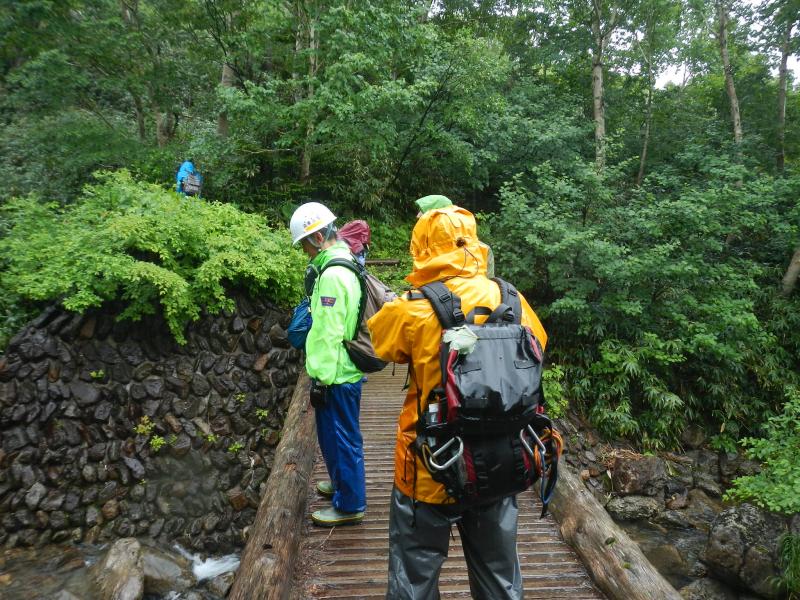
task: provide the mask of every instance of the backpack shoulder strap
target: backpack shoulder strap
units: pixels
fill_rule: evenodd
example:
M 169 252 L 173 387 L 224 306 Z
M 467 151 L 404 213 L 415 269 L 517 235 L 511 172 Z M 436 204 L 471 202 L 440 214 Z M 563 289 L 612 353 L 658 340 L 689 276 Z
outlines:
M 460 297 L 455 294 L 440 281 L 436 281 L 422 286 L 418 289 L 430 303 L 443 329 L 446 329 L 462 325 L 465 321 L 465 316 L 461 308 L 461 302 Z
M 352 340 L 356 337 L 360 328 L 366 308 L 367 288 L 365 277 L 364 268 L 353 260 L 342 258 L 331 258 L 322 268 L 319 272 L 318 278 L 330 267 L 338 266 L 346 268 L 356 275 L 361 291 L 361 296 L 359 302 L 358 317 L 356 322 L 356 326 Z
M 516 288 L 511 284 L 500 278 L 496 277 L 492 279 L 499 287 L 501 294 L 501 304 L 510 307 L 513 312 L 514 319 L 514 323 L 521 324 L 522 310 L 519 294 Z

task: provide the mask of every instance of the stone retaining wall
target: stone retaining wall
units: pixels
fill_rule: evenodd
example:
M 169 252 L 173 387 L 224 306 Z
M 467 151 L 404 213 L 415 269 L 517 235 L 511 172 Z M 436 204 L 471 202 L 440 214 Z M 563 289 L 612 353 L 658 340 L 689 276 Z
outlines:
M 215 316 L 206 315 L 187 329 L 187 343 L 182 347 L 173 340 L 161 318 L 154 316 L 135 322 L 115 320 L 113 309 L 78 315 L 51 306 L 12 340 L 0 362 L 0 544 L 29 546 L 68 541 L 102 541 L 139 535 L 211 552 L 227 551 L 243 545 L 243 530 L 252 522 L 301 366 L 301 353 L 289 347 L 285 330 L 290 315 L 267 303 L 250 301 L 240 295 L 236 311 Z

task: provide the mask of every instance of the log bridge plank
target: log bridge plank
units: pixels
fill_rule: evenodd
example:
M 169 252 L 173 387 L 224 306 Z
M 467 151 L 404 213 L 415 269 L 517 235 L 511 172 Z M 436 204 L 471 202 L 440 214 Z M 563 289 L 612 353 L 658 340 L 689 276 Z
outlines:
M 297 554 L 302 522 L 304 518 L 309 483 L 317 445 L 315 423 L 313 410 L 308 403 L 309 377 L 303 372 L 298 379 L 284 426 L 281 440 L 277 448 L 273 467 L 243 554 L 235 580 L 228 598 L 232 600 L 280 600 L 288 597 L 295 558 Z
M 634 541 L 613 521 L 605 509 L 589 491 L 580 479 L 562 459 L 559 468 L 559 480 L 550 505 L 550 510 L 559 524 L 562 536 L 575 550 L 597 585 L 613 600 L 681 600 L 681 596 L 651 564 Z

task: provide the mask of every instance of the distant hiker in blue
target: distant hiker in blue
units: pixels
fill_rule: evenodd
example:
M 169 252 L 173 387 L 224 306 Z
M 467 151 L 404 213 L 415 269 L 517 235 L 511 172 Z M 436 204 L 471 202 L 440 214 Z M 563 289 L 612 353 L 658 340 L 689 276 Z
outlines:
M 185 194 L 191 196 L 199 196 L 202 183 L 202 176 L 196 169 L 191 159 L 187 159 L 181 164 L 176 176 L 176 188 L 179 193 Z

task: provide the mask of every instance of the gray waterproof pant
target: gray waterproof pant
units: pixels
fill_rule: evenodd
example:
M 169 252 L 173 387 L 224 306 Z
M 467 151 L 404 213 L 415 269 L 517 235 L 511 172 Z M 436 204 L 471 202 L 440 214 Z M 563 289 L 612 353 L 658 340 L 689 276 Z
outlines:
M 452 524 L 457 523 L 468 569 L 472 598 L 476 600 L 519 600 L 523 598 L 522 578 L 516 546 L 518 509 L 516 497 L 512 496 L 482 507 L 467 508 L 448 505 L 436 505 L 417 502 L 416 521 L 413 527 L 414 512 L 412 499 L 393 488 L 389 519 L 389 573 L 386 600 L 436 600 L 440 598 L 438 588 L 441 567 L 448 554 L 449 540 Z

